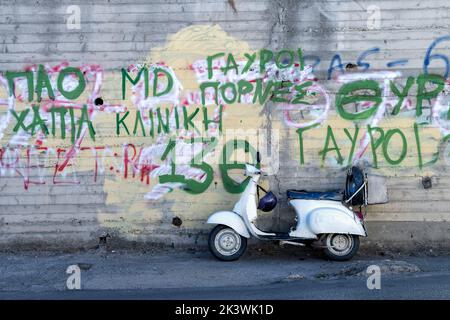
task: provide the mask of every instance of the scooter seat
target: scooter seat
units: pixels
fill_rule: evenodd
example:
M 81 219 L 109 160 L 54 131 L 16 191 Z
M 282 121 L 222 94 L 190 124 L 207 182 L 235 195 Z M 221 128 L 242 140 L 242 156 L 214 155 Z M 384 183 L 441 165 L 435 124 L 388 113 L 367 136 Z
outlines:
M 292 190 L 287 190 L 287 198 L 290 199 L 316 200 L 325 200 L 342 201 L 343 199 L 343 193 L 340 191 L 326 191 L 324 192 L 316 191 L 294 190 L 290 189 Z

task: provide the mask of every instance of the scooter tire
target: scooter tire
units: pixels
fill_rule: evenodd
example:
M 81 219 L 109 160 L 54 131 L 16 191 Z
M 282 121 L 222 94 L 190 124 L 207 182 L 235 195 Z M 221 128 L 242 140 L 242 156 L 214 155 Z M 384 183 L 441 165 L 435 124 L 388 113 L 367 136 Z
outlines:
M 247 245 L 247 238 L 240 235 L 230 227 L 223 225 L 217 225 L 209 234 L 208 242 L 209 248 L 212 254 L 218 259 L 222 261 L 234 261 L 238 259 L 242 256 L 246 249 Z M 240 246 L 238 250 L 234 253 L 229 255 L 225 255 L 221 253 L 216 247 L 215 243 L 216 238 L 220 232 L 225 229 L 230 229 L 236 236 L 240 238 Z
M 359 236 L 355 235 L 347 235 L 352 238 L 353 244 L 353 245 L 350 251 L 344 255 L 340 255 L 333 253 L 333 250 L 330 250 L 327 246 L 324 250 L 324 253 L 329 260 L 338 261 L 347 261 L 353 258 L 356 254 L 359 248 L 360 243 Z M 325 240 L 326 242 L 328 237 L 333 236 L 333 234 L 327 234 Z

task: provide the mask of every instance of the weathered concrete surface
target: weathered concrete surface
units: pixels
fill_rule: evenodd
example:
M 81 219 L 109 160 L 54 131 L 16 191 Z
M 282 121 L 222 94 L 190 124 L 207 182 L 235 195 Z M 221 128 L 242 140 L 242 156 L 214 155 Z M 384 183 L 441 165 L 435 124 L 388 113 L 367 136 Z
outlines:
M 218 261 L 205 251 L 198 252 L 158 251 L 134 252 L 118 251 L 114 252 L 104 251 L 91 251 L 68 254 L 51 252 L 29 253 L 0 253 L 0 298 L 28 296 L 33 298 L 58 297 L 58 291 L 65 297 L 67 275 L 65 271 L 69 265 L 79 264 L 81 271 L 81 286 L 83 291 L 76 294 L 77 298 L 87 297 L 99 290 L 107 290 L 101 295 L 107 298 L 109 289 L 112 297 L 122 290 L 131 290 L 162 289 L 179 288 L 176 290 L 191 289 L 206 290 L 216 288 L 250 287 L 254 291 L 269 285 L 297 282 L 299 286 L 308 281 L 327 281 L 332 288 L 332 281 L 342 279 L 350 281 L 357 279 L 364 290 L 367 275 L 365 271 L 369 265 L 377 265 L 381 267 L 382 287 L 390 277 L 402 277 L 409 280 L 413 286 L 416 277 L 430 277 L 434 275 L 449 275 L 450 263 L 448 252 L 437 255 L 430 253 L 418 256 L 410 256 L 387 252 L 383 255 L 360 255 L 351 261 L 340 263 L 322 260 L 311 251 L 287 248 L 277 251 L 251 251 L 239 261 L 228 263 Z
M 0 0 L 0 72 L 21 70 L 29 64 L 48 64 L 53 67 L 64 61 L 75 66 L 100 65 L 104 72 L 101 94 L 105 101 L 124 105 L 132 110 L 136 109 L 129 94 L 124 101 L 121 96 L 120 68 L 148 61 L 161 61 L 172 67 L 187 91 L 199 87 L 189 65 L 213 53 L 229 51 L 241 58 L 243 53 L 256 52 L 260 49 L 302 48 L 310 65 L 320 61 L 313 72 L 330 96 L 330 116 L 317 128 L 306 133 L 304 146 L 305 164 L 300 163 L 299 138 L 295 128 L 289 126 L 275 103 L 269 102 L 264 105 L 232 105 L 226 110 L 225 127 L 230 129 L 255 128 L 280 133 L 279 172 L 268 177 L 266 182 L 280 197 L 280 207 L 270 214 L 261 214 L 260 225 L 265 229 L 285 230 L 292 224 L 293 212 L 286 204 L 285 191 L 290 188 L 323 190 L 343 188 L 346 163 L 339 165 L 334 156 L 327 156 L 322 167 L 319 152 L 323 147 L 327 126 L 331 125 L 344 155 L 349 154 L 350 143 L 343 130 L 355 130 L 356 122 L 342 120 L 335 112 L 335 96 L 340 84 L 336 77 L 340 72 L 330 67 L 337 66 L 339 56 L 344 67 L 347 63 L 370 62 L 370 71 L 393 70 L 401 72 L 397 86 L 404 87 L 408 75 L 415 77 L 414 85 L 407 97 L 413 104 L 397 116 L 387 111 L 381 126 L 386 129 L 399 129 L 407 133 L 408 155 L 400 165 L 391 165 L 379 159 L 379 168 L 374 168 L 370 147 L 362 160 L 371 172 L 386 177 L 389 203 L 369 207 L 368 221 L 369 238 L 363 240 L 362 246 L 406 249 L 410 252 L 450 246 L 450 171 L 448 167 L 448 142 L 443 141 L 446 126 L 429 120 L 433 103 L 424 102 L 424 117 L 415 119 L 417 78 L 423 71 L 426 52 L 436 39 L 449 34 L 450 3 L 446 0 L 428 1 L 369 0 L 353 1 L 234 0 L 235 9 L 225 0 L 172 0 L 164 1 L 126 0 L 76 1 L 81 11 L 81 29 L 67 29 L 67 10 L 73 1 L 38 1 Z M 177 189 L 157 201 L 150 201 L 145 197 L 159 181 L 154 175 L 148 185 L 139 177 L 125 177 L 123 146 L 128 143 L 146 147 L 157 145 L 154 141 L 136 135 L 116 137 L 112 114 L 94 123 L 98 135 L 66 170 L 55 175 L 56 149 L 70 147 L 70 141 L 55 138 L 43 144 L 49 148 L 48 155 L 38 149 L 32 160 L 33 167 L 27 173 L 26 146 L 39 145 L 32 138 L 19 147 L 20 160 L 16 167 L 15 153 L 2 152 L 5 146 L 14 146 L 11 121 L 1 140 L 0 183 L 0 249 L 25 249 L 32 250 L 94 248 L 105 235 L 110 246 L 131 248 L 150 247 L 157 244 L 187 248 L 204 246 L 206 233 L 211 228 L 203 223 L 211 212 L 232 207 L 239 195 L 225 192 L 221 173 L 215 163 L 212 183 L 204 193 L 192 195 Z M 440 150 L 438 162 L 419 168 L 412 124 L 425 121 L 432 122 L 422 129 L 422 157 L 425 164 Z M 369 28 L 373 4 L 380 9 L 380 26 Z M 429 71 L 441 74 L 445 71 L 444 59 L 436 59 L 430 64 Z M 450 54 L 447 40 L 435 47 L 430 54 Z M 95 162 L 91 147 L 109 147 L 110 153 L 98 153 L 101 161 Z M 408 62 L 389 69 L 387 63 L 407 58 Z M 182 219 L 181 228 L 172 224 L 173 218 Z M 370 48 L 379 48 L 379 53 L 364 55 Z M 400 150 L 400 143 L 393 143 L 388 150 Z M 2 105 L 0 123 L 4 121 L 6 106 Z M 104 171 L 97 175 L 93 172 L 97 165 Z M 3 88 L 0 93 L 2 100 L 7 94 Z M 424 186 L 424 181 L 431 181 L 431 188 Z M 380 146 L 378 157 L 384 156 Z

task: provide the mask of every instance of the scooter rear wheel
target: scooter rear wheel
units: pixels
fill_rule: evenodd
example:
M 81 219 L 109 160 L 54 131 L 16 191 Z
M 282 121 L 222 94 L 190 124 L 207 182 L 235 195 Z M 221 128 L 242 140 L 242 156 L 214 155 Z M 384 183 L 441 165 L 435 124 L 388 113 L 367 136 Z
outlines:
M 233 229 L 227 226 L 223 225 L 217 225 L 210 233 L 208 241 L 209 247 L 212 254 L 218 259 L 224 261 L 233 261 L 239 259 L 245 251 L 247 246 L 247 239 L 239 234 Z
M 359 240 L 359 236 L 355 235 L 345 234 L 327 234 L 324 238 L 325 249 L 324 250 L 325 255 L 330 259 L 336 261 L 346 261 L 351 259 L 357 252 L 359 248 L 360 241 Z

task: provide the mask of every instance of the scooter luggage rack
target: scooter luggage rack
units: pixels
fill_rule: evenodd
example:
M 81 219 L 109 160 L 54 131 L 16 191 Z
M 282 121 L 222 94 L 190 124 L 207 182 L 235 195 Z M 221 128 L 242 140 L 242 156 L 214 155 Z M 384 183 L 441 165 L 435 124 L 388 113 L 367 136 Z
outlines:
M 359 206 L 360 207 L 360 211 L 362 214 L 362 207 L 364 207 L 364 211 L 363 216 L 364 219 L 367 215 L 368 197 L 368 190 L 367 185 L 368 187 L 368 182 L 367 173 L 364 173 L 364 181 L 360 188 L 355 192 L 353 194 L 349 199 L 343 201 L 347 206 L 349 202 L 364 188 L 364 204 Z M 349 207 L 352 208 L 351 204 Z
M 367 185 L 367 180 L 366 179 L 359 189 L 355 192 L 353 194 L 350 198 L 344 201 L 347 204 Z M 365 206 L 367 201 L 365 198 Z

